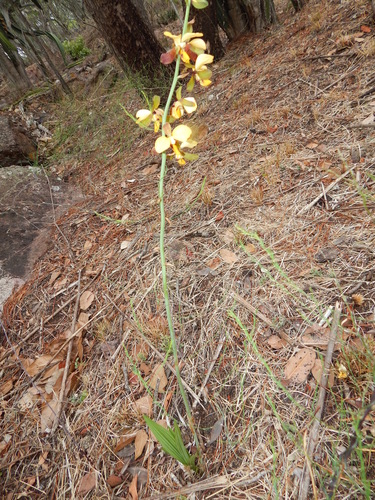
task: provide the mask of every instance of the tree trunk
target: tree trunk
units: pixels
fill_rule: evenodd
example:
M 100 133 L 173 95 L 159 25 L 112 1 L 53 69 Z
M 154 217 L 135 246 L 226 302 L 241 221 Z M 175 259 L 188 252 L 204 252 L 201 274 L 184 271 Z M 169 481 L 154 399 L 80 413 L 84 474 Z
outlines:
M 224 49 L 219 34 L 219 29 L 216 6 L 215 0 L 208 0 L 208 6 L 204 9 L 196 9 L 192 7 L 191 12 L 195 19 L 194 28 L 193 26 L 195 32 L 201 32 L 204 34 L 203 39 L 209 43 L 209 51 L 215 58 L 217 60 L 224 56 Z
M 89 12 L 97 25 L 99 30 L 112 50 L 117 59 L 125 72 L 129 73 L 129 71 L 146 75 L 152 82 L 165 73 L 160 62 L 160 55 L 164 50 L 157 40 L 154 34 L 138 12 L 133 3 L 129 0 L 85 0 L 85 4 Z
M 46 61 L 48 65 L 59 81 L 60 81 L 62 88 L 67 95 L 72 95 L 72 92 L 68 85 L 65 81 L 63 77 L 51 59 L 46 48 L 46 47 L 41 39 L 40 40 L 36 38 L 33 38 L 33 42 L 39 50 Z M 18 10 L 18 14 L 19 16 L 18 20 L 23 22 L 26 29 L 30 32 L 32 32 L 32 28 L 28 20 L 21 10 Z M 29 38 L 29 35 L 26 36 Z
M 230 40 L 238 37 L 246 32 L 258 33 L 271 24 L 277 21 L 276 13 L 274 4 L 274 0 L 215 0 L 217 5 L 218 17 L 219 22 L 222 28 L 225 32 Z
M 307 2 L 307 0 L 291 0 L 291 2 L 296 12 L 300 11 L 302 8 Z
M 19 61 L 20 56 L 17 54 L 18 58 L 15 56 L 14 58 L 10 59 L 3 50 L 0 44 L 0 65 L 1 71 L 5 79 L 16 89 L 17 93 L 22 93 L 32 87 L 32 85 L 28 77 L 23 64 L 23 60 Z

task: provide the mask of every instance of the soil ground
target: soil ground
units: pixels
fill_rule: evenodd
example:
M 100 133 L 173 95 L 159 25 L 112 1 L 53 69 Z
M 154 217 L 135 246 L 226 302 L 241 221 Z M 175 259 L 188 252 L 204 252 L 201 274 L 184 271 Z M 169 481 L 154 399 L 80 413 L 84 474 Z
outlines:
M 147 413 L 164 424 L 176 418 L 189 451 L 195 452 L 173 370 L 163 298 L 158 247 L 159 229 L 158 186 L 159 158 L 153 151 L 154 134 L 136 129 L 115 103 L 121 102 L 133 114 L 144 105 L 134 89 L 100 87 L 56 107 L 54 162 L 57 172 L 79 184 L 88 198 L 59 219 L 47 250 L 34 266 L 32 277 L 5 304 L 2 319 L 5 339 L 1 348 L 2 439 L 0 446 L 3 498 L 217 498 L 301 498 L 301 477 L 311 482 L 308 498 L 372 498 L 375 478 L 374 448 L 375 430 L 374 412 L 375 304 L 374 276 L 375 93 L 374 88 L 375 30 L 369 1 L 311 1 L 298 16 L 288 12 L 283 23 L 261 35 L 246 36 L 228 46 L 226 57 L 214 66 L 213 86 L 194 91 L 199 107 L 192 121 L 204 137 L 198 145 L 199 160 L 183 167 L 170 163 L 165 183 L 168 275 L 182 373 L 203 450 L 199 474 L 192 474 L 164 452 L 148 432 L 141 414 Z M 324 359 L 331 372 L 324 401 L 321 375 Z

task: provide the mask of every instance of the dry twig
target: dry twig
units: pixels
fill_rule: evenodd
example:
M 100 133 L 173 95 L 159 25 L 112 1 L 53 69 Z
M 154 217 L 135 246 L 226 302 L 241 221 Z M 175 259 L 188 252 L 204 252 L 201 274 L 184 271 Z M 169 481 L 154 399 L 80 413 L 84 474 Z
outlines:
M 306 500 L 308 497 L 308 492 L 310 480 L 310 472 L 312 475 L 312 471 L 310 467 L 313 455 L 318 439 L 318 435 L 321 419 L 323 412 L 330 366 L 331 364 L 337 333 L 341 312 L 341 304 L 336 303 L 330 334 L 324 365 L 323 371 L 321 376 L 320 387 L 317 404 L 317 410 L 313 424 L 311 429 L 310 436 L 306 451 L 306 460 L 299 488 L 299 500 Z

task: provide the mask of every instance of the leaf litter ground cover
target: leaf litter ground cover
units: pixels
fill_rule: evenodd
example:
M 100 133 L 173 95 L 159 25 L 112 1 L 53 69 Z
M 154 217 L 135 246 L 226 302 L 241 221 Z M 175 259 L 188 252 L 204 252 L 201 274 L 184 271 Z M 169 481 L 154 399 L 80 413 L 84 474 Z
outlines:
M 333 486 L 337 498 L 370 498 L 374 485 L 374 414 L 371 410 L 358 428 L 374 389 L 375 320 L 374 315 L 374 165 L 373 88 L 374 28 L 367 2 L 311 2 L 303 12 L 263 35 L 246 37 L 230 45 L 224 59 L 215 66 L 213 84 L 205 93 L 196 88 L 201 103 L 193 125 L 208 128 L 196 162 L 184 168 L 170 164 L 166 181 L 167 255 L 173 310 L 176 320 L 182 376 L 204 450 L 202 474 L 194 476 L 165 454 L 145 426 L 143 413 L 165 426 L 177 419 L 190 452 L 194 452 L 174 374 L 163 302 L 158 249 L 158 157 L 152 154 L 153 136 L 122 130 L 125 146 L 114 123 L 86 123 L 90 133 L 77 151 L 60 148 L 57 169 L 81 184 L 89 197 L 58 220 L 59 230 L 51 235 L 51 247 L 35 266 L 31 279 L 6 302 L 3 317 L 6 334 L 0 351 L 2 432 L 0 454 L 3 495 L 109 498 L 171 498 L 181 495 L 199 498 L 297 498 L 301 478 L 307 469 L 317 498 L 325 498 Z M 318 404 L 320 378 L 329 344 L 336 301 L 342 309 L 332 354 L 331 370 L 319 431 L 319 443 L 311 457 L 307 452 Z M 357 427 L 358 437 L 350 455 L 339 461 Z M 138 96 L 128 90 L 127 108 L 140 109 Z M 88 100 L 93 109 L 105 104 L 96 91 Z M 134 127 L 122 118 L 121 127 Z

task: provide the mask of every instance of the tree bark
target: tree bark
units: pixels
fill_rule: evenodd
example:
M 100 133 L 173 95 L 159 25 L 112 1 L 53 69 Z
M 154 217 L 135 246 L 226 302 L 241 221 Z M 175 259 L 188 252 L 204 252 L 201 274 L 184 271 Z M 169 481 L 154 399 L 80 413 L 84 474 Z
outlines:
M 195 32 L 201 32 L 204 34 L 203 39 L 209 43 L 209 51 L 215 58 L 217 60 L 224 56 L 225 51 L 219 35 L 219 27 L 215 0 L 208 0 L 208 6 L 204 9 L 196 9 L 192 7 L 191 12 L 195 19 L 194 28 L 193 26 Z
M 230 40 L 238 37 L 247 32 L 258 33 L 273 23 L 277 21 L 276 13 L 274 4 L 274 0 L 215 0 L 217 5 L 218 17 L 220 25 L 227 35 Z
M 146 23 L 141 16 L 134 5 L 130 0 L 84 0 L 88 11 L 97 25 L 99 30 L 112 50 L 124 71 L 129 73 L 129 69 L 133 72 L 144 74 L 152 81 L 154 81 L 165 73 L 160 62 L 160 56 L 164 49 L 157 40 L 151 29 Z
M 7 56 L 0 44 L 0 65 L 1 71 L 4 77 L 8 82 L 12 86 L 16 89 L 17 93 L 22 93 L 29 89 L 32 85 L 28 77 L 22 62 L 17 59 L 21 56 L 17 54 L 18 58 L 16 56 L 11 59 Z
M 291 2 L 296 12 L 300 11 L 307 2 L 307 0 L 291 0 Z

